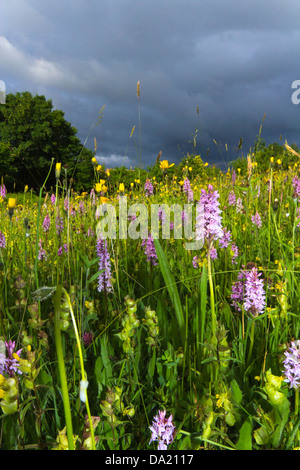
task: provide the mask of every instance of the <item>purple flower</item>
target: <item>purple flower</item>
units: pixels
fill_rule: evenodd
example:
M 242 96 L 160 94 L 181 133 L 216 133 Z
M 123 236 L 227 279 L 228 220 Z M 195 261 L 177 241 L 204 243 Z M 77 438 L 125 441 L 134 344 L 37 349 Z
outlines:
M 47 258 L 46 254 L 45 249 L 43 249 L 42 245 L 42 241 L 40 238 L 39 243 L 38 261 L 39 260 L 46 260 Z
M 265 308 L 266 304 L 264 288 L 263 284 L 263 280 L 259 278 L 261 274 L 257 272 L 257 268 L 253 267 L 249 274 L 247 276 L 245 284 L 245 296 L 244 307 L 247 312 L 251 312 L 253 316 L 255 316 L 263 312 Z
M 284 370 L 283 372 L 285 377 L 284 381 L 290 384 L 290 388 L 298 388 L 300 385 L 300 340 L 291 342 L 290 348 L 284 352 L 285 359 L 283 362 L 284 366 Z
M 210 258 L 213 259 L 213 260 L 218 258 L 217 253 L 217 251 L 215 247 L 211 247 L 210 252 Z
M 51 201 L 52 206 L 56 205 L 55 204 L 56 198 L 55 194 L 52 194 L 50 199 Z
M 158 450 L 167 450 L 167 446 L 172 442 L 174 437 L 175 427 L 172 422 L 173 418 L 171 413 L 170 418 L 165 418 L 166 414 L 166 410 L 162 411 L 159 411 L 158 415 L 155 416 L 152 422 L 152 424 L 149 428 L 152 433 L 151 438 L 149 444 L 154 441 L 158 441 Z
M 146 197 L 148 197 L 152 195 L 153 195 L 153 186 L 150 180 L 147 177 L 144 187 L 144 192 L 145 190 Z
M 229 246 L 231 239 L 231 232 L 225 228 L 223 230 L 223 235 L 221 239 L 219 241 L 219 246 L 222 248 L 227 248 Z
M 295 176 L 292 181 L 293 195 L 294 198 L 298 198 L 300 195 L 300 181 L 297 176 Z
M 6 239 L 4 234 L 0 231 L 0 248 L 5 248 L 6 246 Z
M 1 196 L 4 200 L 6 197 L 6 193 L 7 193 L 5 185 L 2 183 L 0 187 L 0 198 Z
M 94 339 L 93 333 L 91 331 L 89 332 L 85 331 L 82 336 L 83 341 L 85 346 L 87 347 L 93 343 L 93 339 Z
M 193 192 L 191 188 L 190 182 L 188 178 L 185 178 L 183 186 L 183 191 L 186 195 L 187 196 L 187 200 L 188 202 L 192 202 L 194 198 L 194 196 Z
M 241 270 L 238 275 L 237 281 L 233 284 L 232 289 L 231 298 L 233 307 L 238 311 L 241 311 L 240 305 L 243 304 L 244 300 L 245 290 L 245 283 L 247 278 L 249 274 L 249 271 L 245 270 Z
M 94 205 L 96 204 L 96 197 L 94 188 L 92 188 L 90 194 L 90 196 L 91 204 Z
M 252 223 L 258 227 L 259 228 L 261 228 L 262 224 L 261 218 L 257 210 L 255 214 L 255 215 L 251 217 Z
M 199 257 L 196 255 L 195 255 L 192 260 L 193 267 L 196 269 L 199 268 Z
M 199 226 L 199 212 L 200 212 L 200 225 L 203 218 L 203 225 L 204 237 L 209 240 L 222 238 L 223 232 L 221 222 L 222 219 L 218 201 L 219 195 L 218 191 L 214 191 L 213 186 L 209 184 L 207 193 L 203 188 L 201 191 L 200 203 L 199 206 L 204 211 L 197 211 L 198 212 L 196 224 L 196 230 L 199 234 L 199 228 L 201 231 L 201 226 Z
M 50 218 L 49 214 L 46 214 L 46 215 L 43 221 L 42 226 L 45 232 L 47 232 L 49 230 L 50 226 Z
M 228 201 L 229 205 L 234 205 L 236 201 L 236 197 L 234 192 L 233 190 L 231 191 L 230 192 L 228 196 Z
M 68 211 L 69 209 L 69 198 L 67 197 L 65 197 L 64 202 L 64 207 L 65 211 Z
M 0 363 L 0 369 L 5 372 L 10 376 L 8 377 L 12 377 L 17 373 L 22 374 L 22 373 L 19 369 L 19 364 L 18 360 L 14 357 L 15 353 L 19 357 L 23 349 L 20 349 L 14 353 L 15 343 L 16 342 L 10 340 L 7 342 L 5 341 L 6 350 L 7 354 L 7 358 L 4 354 L 1 354 Z M 2 356 L 5 356 L 5 361 L 4 359 Z
M 233 168 L 232 179 L 232 184 L 234 185 L 236 181 L 236 173 L 234 169 Z
M 111 278 L 111 269 L 110 256 L 107 247 L 107 241 L 100 236 L 97 240 L 96 252 L 99 258 L 99 271 L 104 270 L 100 274 L 98 278 L 98 292 L 104 291 L 108 293 L 112 291 Z
M 83 201 L 80 201 L 78 207 L 78 213 L 80 214 L 84 214 L 85 212 L 85 207 Z
M 147 261 L 151 262 L 153 265 L 157 265 L 157 255 L 155 247 L 154 241 L 150 233 L 149 232 L 148 238 L 144 239 L 143 240 L 141 245 L 145 248 L 144 252 L 147 256 Z
M 239 197 L 236 202 L 236 213 L 238 213 L 242 212 L 243 208 L 242 199 Z
M 56 218 L 56 231 L 57 235 L 61 236 L 60 235 L 62 234 L 64 226 L 64 222 L 62 217 L 58 215 Z
M 237 262 L 235 260 L 236 257 L 238 256 L 239 252 L 238 248 L 235 243 L 232 243 L 231 248 L 231 249 L 233 253 L 232 260 L 232 264 L 237 264 Z

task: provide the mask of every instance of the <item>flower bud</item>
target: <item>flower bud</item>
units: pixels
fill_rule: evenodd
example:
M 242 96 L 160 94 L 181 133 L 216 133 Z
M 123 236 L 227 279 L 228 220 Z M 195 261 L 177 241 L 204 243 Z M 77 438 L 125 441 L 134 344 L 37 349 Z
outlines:
M 61 171 L 61 163 L 56 163 L 55 171 L 55 175 L 56 179 L 59 179 Z

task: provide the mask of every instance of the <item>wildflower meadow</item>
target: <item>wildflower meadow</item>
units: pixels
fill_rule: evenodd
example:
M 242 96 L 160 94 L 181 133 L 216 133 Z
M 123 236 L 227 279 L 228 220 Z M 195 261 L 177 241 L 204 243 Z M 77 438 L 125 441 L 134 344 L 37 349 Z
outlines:
M 53 160 L 48 169 L 56 183 L 50 187 L 47 178 L 37 192 L 24 184 L 24 191 L 8 192 L 4 177 L 1 182 L 0 217 L 0 448 L 8 450 L 231 450 L 291 450 L 300 448 L 300 416 L 299 403 L 300 369 L 299 269 L 300 199 L 299 154 L 286 143 L 284 153 L 289 162 L 272 156 L 261 164 L 257 150 L 223 172 L 205 162 L 199 155 L 187 155 L 179 165 L 159 158 L 149 173 L 139 169 L 125 170 L 126 177 L 112 180 L 112 170 L 100 166 L 94 157 L 90 163 L 94 176 L 87 191 L 75 191 L 68 168 Z

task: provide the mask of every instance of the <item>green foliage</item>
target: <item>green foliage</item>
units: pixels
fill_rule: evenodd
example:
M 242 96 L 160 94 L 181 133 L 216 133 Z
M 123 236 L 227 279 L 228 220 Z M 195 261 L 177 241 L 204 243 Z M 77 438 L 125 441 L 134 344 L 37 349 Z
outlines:
M 278 142 L 273 143 L 268 146 L 265 145 L 264 141 L 257 141 L 254 147 L 254 152 L 249 154 L 251 158 L 252 163 L 255 162 L 257 172 L 265 173 L 270 167 L 271 159 L 273 159 L 273 165 L 280 165 L 281 169 L 286 170 L 290 167 L 294 167 L 295 163 L 299 164 L 299 159 L 297 156 L 286 149 L 285 145 L 277 143 Z M 236 171 L 240 168 L 240 173 L 245 176 L 247 173 L 247 158 L 241 157 L 231 162 L 231 167 Z M 291 148 L 299 154 L 299 150 L 295 144 L 291 144 Z M 280 163 L 276 162 L 280 159 Z
M 0 108 L 0 138 L 1 142 L 0 151 L 1 160 L 0 171 L 10 190 L 15 185 L 16 190 L 23 190 L 25 185 L 35 188 L 40 187 L 45 179 L 52 160 L 65 164 L 73 164 L 81 152 L 82 148 L 80 141 L 76 135 L 77 131 L 70 123 L 66 121 L 62 111 L 53 109 L 52 100 L 46 100 L 44 96 L 33 96 L 28 92 L 8 94 L 6 98 L 6 104 Z M 52 174 L 48 182 L 49 186 L 56 182 Z

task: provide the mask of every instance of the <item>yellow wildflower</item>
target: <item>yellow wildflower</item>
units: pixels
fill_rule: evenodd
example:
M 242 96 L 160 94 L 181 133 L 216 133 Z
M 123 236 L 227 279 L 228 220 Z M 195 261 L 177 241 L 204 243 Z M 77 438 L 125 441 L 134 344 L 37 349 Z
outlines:
M 9 198 L 8 201 L 8 209 L 13 209 L 15 208 L 17 203 L 17 199 L 15 198 Z
M 170 164 L 169 164 L 168 160 L 164 160 L 160 162 L 160 167 L 162 170 L 166 170 L 172 167 L 173 165 L 174 167 L 174 163 Z
M 55 177 L 58 179 L 60 177 L 61 167 L 61 163 L 56 163 L 55 172 Z

